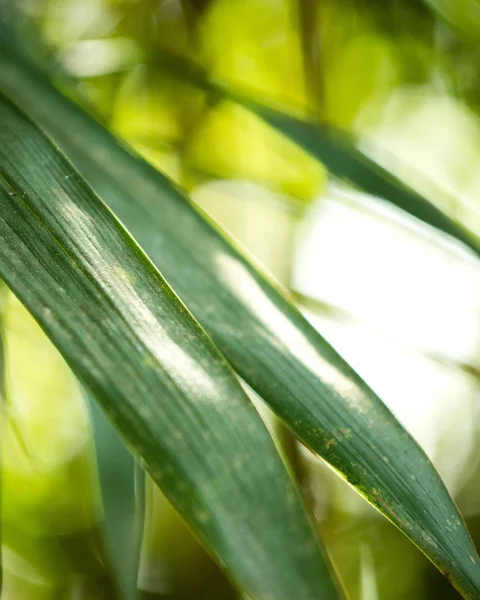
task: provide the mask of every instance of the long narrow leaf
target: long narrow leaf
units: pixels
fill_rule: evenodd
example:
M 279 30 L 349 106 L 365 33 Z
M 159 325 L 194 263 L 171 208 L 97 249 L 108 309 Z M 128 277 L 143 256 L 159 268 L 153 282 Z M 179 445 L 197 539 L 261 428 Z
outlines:
M 267 123 L 300 146 L 313 157 L 322 162 L 331 174 L 348 183 L 399 208 L 418 219 L 461 242 L 480 257 L 480 241 L 474 233 L 438 208 L 431 202 L 403 182 L 360 150 L 354 138 L 333 127 L 304 120 L 271 107 L 253 99 L 221 82 L 210 80 L 207 73 L 197 65 L 168 52 L 162 52 L 157 58 L 159 64 L 176 76 L 211 93 L 223 98 L 233 100 L 254 113 Z
M 152 167 L 126 149 L 109 133 L 47 83 L 42 75 L 4 49 L 0 54 L 0 64 L 3 74 L 2 87 L 49 131 L 79 167 L 96 190 L 126 225 L 238 372 L 300 438 L 304 443 L 328 462 L 417 545 L 467 598 L 478 598 L 480 593 L 480 564 L 473 544 L 457 509 L 435 470 L 424 453 L 374 393 L 278 291 L 243 258 L 193 207 L 181 192 Z
M 8 101 L 0 96 L 0 274 L 41 325 L 86 387 L 93 394 L 132 448 L 142 457 L 152 476 L 233 578 L 253 599 L 338 598 L 338 593 L 312 523 L 264 425 L 227 363 L 126 231 L 51 142 Z
M 135 460 L 94 399 L 87 396 L 92 421 L 95 450 L 103 512 L 103 521 L 102 526 L 108 555 L 124 600 L 134 600 L 138 597 L 137 588 L 137 571 L 139 562 L 140 534 L 137 523 L 135 489 Z
M 345 135 L 323 126 L 306 123 L 299 119 L 279 112 L 255 103 L 250 103 L 252 109 L 267 122 L 294 141 L 311 155 L 321 161 L 333 175 L 401 209 L 418 219 L 458 240 L 472 250 L 476 255 L 480 257 L 480 243 L 477 237 L 465 227 L 447 215 L 425 198 L 410 188 L 355 147 L 353 140 L 347 140 Z
M 3 301 L 6 287 L 0 279 L 0 429 L 5 428 L 6 406 L 6 352 L 5 343 L 4 320 L 3 312 L 4 308 Z M 3 554 L 2 549 L 2 525 L 0 519 L 0 596 L 1 598 L 3 583 L 3 569 L 2 558 Z M 1 483 L 2 479 L 1 474 L 2 463 L 0 454 L 0 513 L 2 508 L 3 492 Z
M 451 236 L 467 246 L 480 257 L 480 240 L 470 230 L 438 208 L 431 202 L 404 183 L 361 151 L 353 138 L 331 126 L 306 121 L 251 99 L 220 82 L 211 81 L 204 70 L 177 56 L 164 52 L 158 58 L 159 63 L 176 76 L 221 97 L 230 99 L 249 109 L 278 131 L 296 143 L 312 156 L 322 162 L 331 174 L 352 185 L 395 206 L 431 226 Z
M 177 56 L 164 52 L 158 58 L 159 63 L 175 75 L 184 80 L 221 97 L 230 99 L 250 110 L 271 126 L 296 143 L 312 156 L 322 162 L 331 174 L 352 185 L 395 206 L 431 226 L 451 236 L 467 246 L 480 257 L 480 240 L 470 230 L 438 208 L 431 202 L 404 183 L 361 151 L 353 138 L 331 126 L 306 121 L 263 104 L 238 92 L 221 82 L 211 81 L 203 69 Z

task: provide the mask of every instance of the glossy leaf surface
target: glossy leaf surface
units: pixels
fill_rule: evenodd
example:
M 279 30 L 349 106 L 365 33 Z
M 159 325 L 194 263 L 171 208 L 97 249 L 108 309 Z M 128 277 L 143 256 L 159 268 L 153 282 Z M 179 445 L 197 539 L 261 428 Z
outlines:
M 340 598 L 310 518 L 264 424 L 226 362 L 138 246 L 102 202 L 45 135 L 12 104 L 0 96 L 0 275 L 33 315 L 63 355 L 76 375 L 101 405 L 131 448 L 141 456 L 153 478 L 236 582 L 254 599 Z
M 321 456 L 412 540 L 437 566 L 468 599 L 480 595 L 480 565 L 474 546 L 457 509 L 437 473 L 421 449 L 374 393 L 334 350 L 306 321 L 280 292 L 246 260 L 190 203 L 184 194 L 153 168 L 127 149 L 108 132 L 60 94 L 25 63 L 3 50 L 1 64 L 4 74 L 2 88 L 26 109 L 57 141 L 81 170 L 95 189 L 128 228 L 237 371 L 309 448 Z

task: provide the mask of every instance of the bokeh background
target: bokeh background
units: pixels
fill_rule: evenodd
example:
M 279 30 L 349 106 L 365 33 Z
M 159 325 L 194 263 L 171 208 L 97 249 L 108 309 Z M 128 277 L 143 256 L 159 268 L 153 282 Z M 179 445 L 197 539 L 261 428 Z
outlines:
M 237 103 L 189 81 L 179 65 L 193 64 L 226 87 L 306 119 L 331 125 L 352 137 L 360 148 L 473 231 L 480 234 L 480 1 L 464 0 L 0 0 L 1 16 L 15 25 L 28 49 L 65 91 L 189 193 L 192 199 L 286 289 L 307 317 L 369 383 L 422 445 L 455 497 L 476 542 L 480 543 L 480 271 L 478 261 L 459 245 L 382 202 L 331 178 L 323 166 Z M 36 324 L 12 294 L 5 292 L 1 300 L 7 367 L 6 417 L 2 435 L 2 538 L 5 575 L 2 600 L 73 600 L 115 598 L 109 553 L 103 541 L 103 516 L 95 445 L 113 434 L 100 428 L 92 437 L 92 410 L 75 378 Z M 449 600 L 460 597 L 407 539 L 322 463 L 292 439 L 257 398 L 253 398 L 293 463 L 331 555 L 353 600 Z M 240 598 L 152 482 L 138 481 L 145 494 L 145 512 L 139 509 L 118 527 L 138 527 L 142 534 L 138 583 L 143 599 L 227 600 Z

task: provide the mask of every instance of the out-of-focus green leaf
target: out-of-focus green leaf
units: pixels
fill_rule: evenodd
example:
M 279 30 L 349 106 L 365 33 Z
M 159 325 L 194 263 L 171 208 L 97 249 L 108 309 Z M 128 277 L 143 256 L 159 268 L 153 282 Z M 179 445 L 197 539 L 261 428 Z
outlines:
M 310 122 L 278 110 L 238 93 L 219 82 L 210 81 L 206 73 L 198 67 L 166 52 L 159 60 L 170 71 L 179 77 L 213 93 L 234 100 L 260 117 L 267 123 L 293 141 L 324 165 L 332 175 L 354 186 L 395 206 L 431 226 L 451 236 L 471 249 L 476 255 L 480 257 L 480 242 L 476 236 L 463 225 L 447 215 L 432 203 L 404 183 L 369 157 L 357 147 L 356 141 L 345 133 L 327 125 Z
M 422 196 L 410 188 L 355 147 L 353 140 L 348 140 L 345 135 L 325 127 L 306 123 L 299 119 L 276 111 L 258 104 L 251 104 L 251 108 L 267 122 L 290 138 L 323 163 L 332 174 L 366 192 L 390 203 L 431 226 L 451 236 L 464 244 L 480 257 L 480 244 L 476 236 L 465 227 L 451 218 Z
M 74 372 L 100 404 L 131 447 L 142 457 L 151 475 L 233 579 L 255 599 L 336 598 L 340 596 L 313 524 L 264 424 L 222 356 L 131 237 L 47 137 L 5 98 L 0 99 L 0 275 L 26 306 L 65 357 Z
M 5 335 L 7 384 L 6 416 L 1 438 L 3 458 L 2 469 L 3 502 L 2 515 L 5 599 L 14 600 L 32 598 L 76 595 L 80 589 L 96 598 L 118 600 L 98 532 L 98 498 L 92 476 L 93 467 L 88 416 L 78 385 L 68 367 L 37 324 L 12 293 L 8 293 L 1 311 Z
M 133 600 L 138 597 L 137 588 L 137 576 L 141 535 L 138 527 L 135 494 L 135 460 L 120 438 L 117 432 L 93 398 L 87 397 L 92 419 L 94 441 L 103 511 L 103 528 L 108 554 L 125 600 Z
M 219 96 L 233 100 L 254 113 L 275 129 L 297 144 L 313 157 L 320 161 L 332 175 L 352 185 L 397 207 L 418 219 L 463 243 L 478 256 L 480 256 L 480 241 L 469 229 L 446 214 L 432 203 L 415 191 L 369 157 L 357 147 L 356 140 L 345 133 L 333 127 L 304 120 L 271 107 L 243 95 L 217 81 L 211 81 L 202 69 L 195 65 L 169 53 L 165 53 L 157 59 L 165 68 L 180 78 Z
M 6 289 L 4 283 L 0 279 L 0 431 L 4 426 L 6 395 L 6 360 L 4 335 L 3 314 L 3 300 Z M 3 578 L 2 551 L 2 535 L 1 518 L 0 521 L 0 597 L 2 592 Z M 2 492 L 2 487 L 0 484 L 0 512 L 1 514 Z M 0 457 L 0 476 L 1 474 L 1 455 Z
M 278 290 L 241 256 L 166 178 L 126 148 L 108 132 L 46 82 L 44 76 L 6 48 L 0 49 L 1 87 L 27 110 L 65 149 L 100 195 L 136 237 L 175 290 L 211 336 L 240 375 L 290 427 L 306 445 L 321 456 L 416 544 L 453 583 L 466 598 L 478 598 L 480 593 L 480 561 L 461 517 L 439 476 L 421 449 L 376 395 L 307 322 Z
M 477 0 L 423 0 L 424 3 L 433 13 L 437 17 L 444 20 L 468 40 L 475 41 L 478 39 L 480 16 L 480 2 Z
M 150 596 L 159 600 L 187 600 L 191 598 L 198 600 L 237 600 L 238 592 L 219 571 L 217 566 L 203 548 L 182 519 L 151 479 L 147 477 L 145 483 L 145 523 L 140 565 L 138 576 L 138 587 L 141 600 Z

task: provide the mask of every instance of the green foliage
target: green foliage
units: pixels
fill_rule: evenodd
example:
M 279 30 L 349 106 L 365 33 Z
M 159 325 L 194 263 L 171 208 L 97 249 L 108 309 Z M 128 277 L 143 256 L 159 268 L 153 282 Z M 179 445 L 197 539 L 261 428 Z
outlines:
M 298 494 L 263 423 L 222 357 L 130 236 L 48 140 L 5 99 L 0 106 L 1 188 L 2 276 L 54 341 L 78 377 L 97 399 L 130 446 L 141 456 L 152 476 L 235 580 L 253 597 L 293 598 L 340 597 L 329 574 L 329 567 Z
M 133 452 L 232 581 L 253 599 L 336 598 L 343 595 L 297 486 L 236 376 L 242 378 L 307 447 L 331 466 L 425 553 L 466 599 L 480 597 L 480 561 L 460 513 L 425 453 L 363 380 L 295 309 L 286 294 L 261 273 L 179 188 L 57 89 L 18 49 L 6 31 L 0 40 L 0 91 L 11 100 L 0 99 L 0 274 L 37 320 Z M 299 28 L 289 19 L 293 1 L 264 6 L 241 32 L 236 25 L 256 4 L 219 2 L 184 9 L 170 32 L 161 19 L 155 22 L 169 51 L 146 39 L 138 56 L 154 57 L 154 67 L 117 63 L 128 75 L 109 74 L 108 96 L 115 99 L 104 115 L 114 130 L 151 156 L 182 156 L 170 171 L 180 181 L 184 165 L 207 176 L 242 176 L 307 201 L 324 187 L 327 173 L 388 202 L 455 238 L 479 255 L 478 238 L 359 150 L 356 141 L 331 125 L 351 126 L 361 105 L 381 75 L 386 55 L 390 68 L 395 62 L 393 45 L 373 21 L 363 17 L 368 36 L 356 36 L 324 72 L 327 81 L 307 91 L 303 71 L 313 77 L 318 67 L 313 55 L 302 65 Z M 123 597 L 134 598 L 140 534 L 134 518 L 133 460 L 96 407 L 92 408 L 105 517 L 105 533 Z M 308 18 L 332 19 L 338 9 L 329 1 L 318 11 L 302 13 L 304 34 L 315 35 Z M 352 59 L 373 64 L 369 77 L 344 78 Z M 140 36 L 148 10 L 118 28 L 123 34 Z M 199 43 L 207 70 L 187 58 L 194 43 Z M 336 104 L 335 89 L 355 90 L 354 101 Z M 250 60 L 251 71 L 229 69 L 239 53 Z M 180 525 L 172 527 L 196 553 L 198 545 Z M 323 111 L 330 124 L 312 123 L 311 116 Z M 387 89 L 399 76 L 398 65 L 389 71 Z M 322 38 L 333 47 L 346 33 Z M 270 52 L 259 53 L 255 40 L 259 35 Z M 58 152 L 38 127 L 46 131 L 69 159 Z M 136 509 L 141 521 L 144 499 L 141 493 Z M 235 135 L 224 124 L 230 119 L 238 126 Z M 148 150 L 159 138 L 166 147 Z M 144 547 L 155 546 L 144 533 Z M 211 34 L 227 23 L 218 38 Z M 410 19 L 411 5 L 401 15 Z M 144 522 L 152 527 L 155 515 Z

